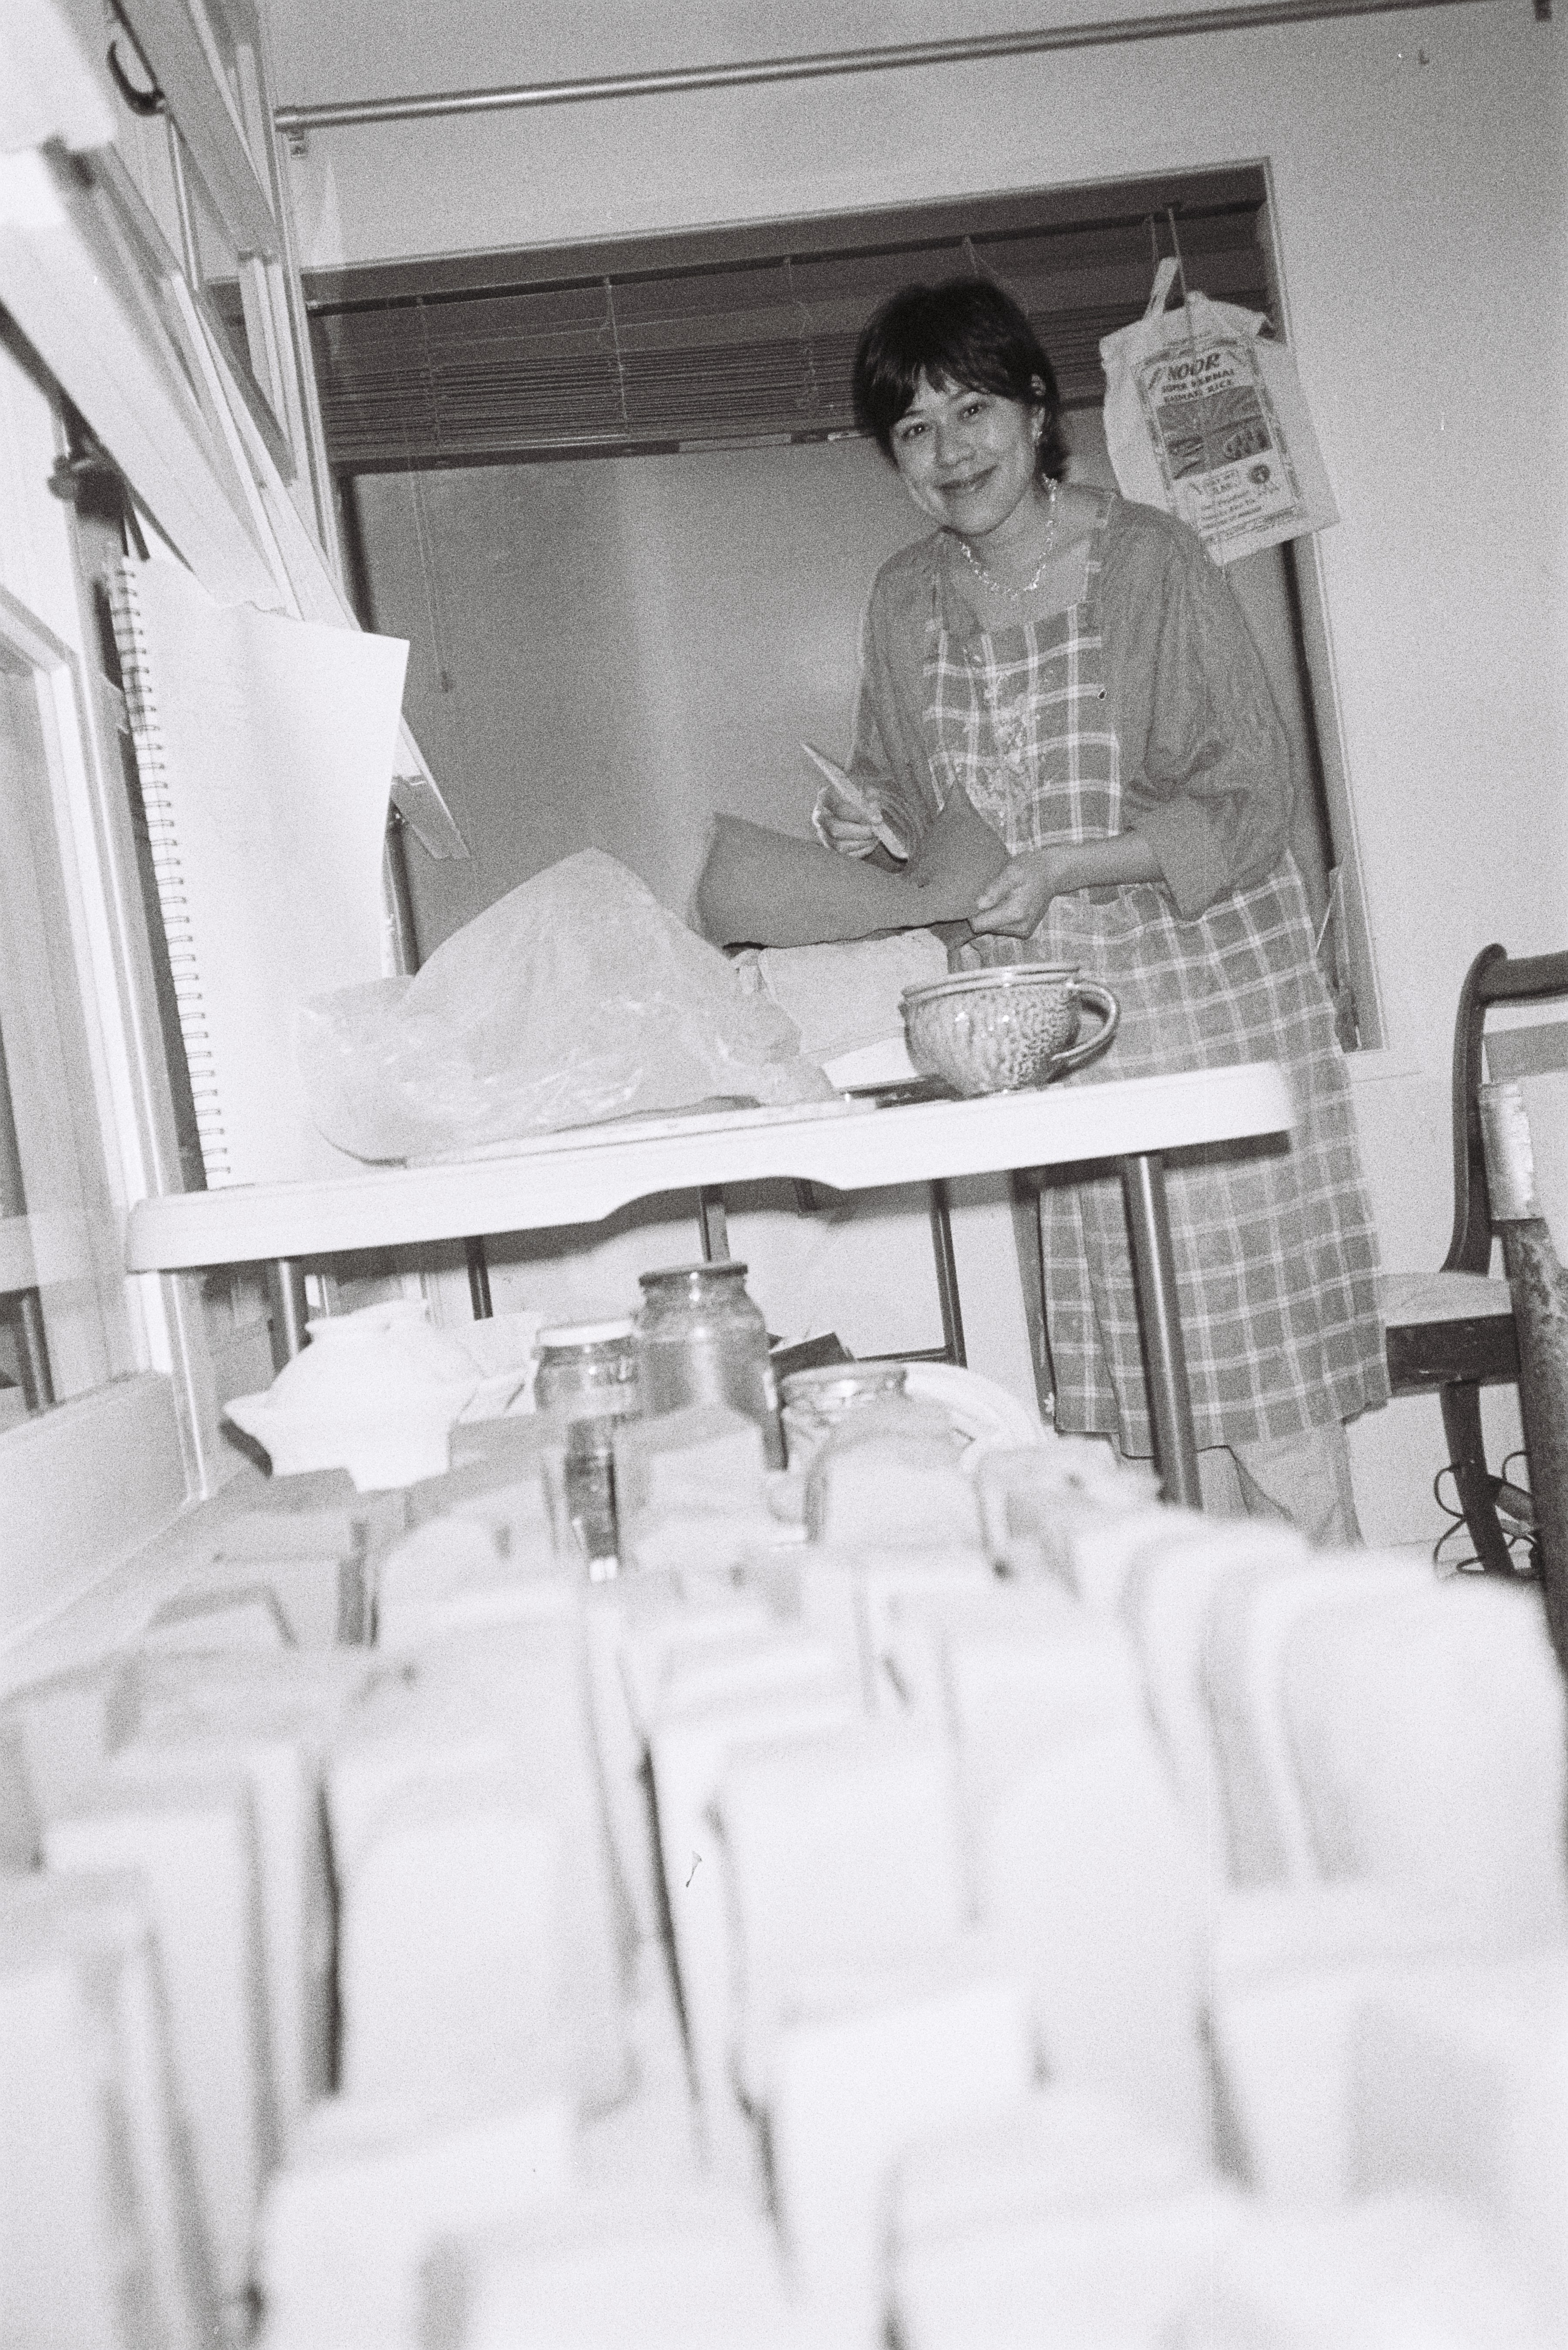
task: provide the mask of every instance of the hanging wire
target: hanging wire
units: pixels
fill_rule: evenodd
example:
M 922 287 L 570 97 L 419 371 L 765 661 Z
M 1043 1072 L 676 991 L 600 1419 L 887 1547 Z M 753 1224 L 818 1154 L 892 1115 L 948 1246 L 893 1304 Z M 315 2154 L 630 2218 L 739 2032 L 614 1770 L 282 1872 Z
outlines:
M 607 303 L 607 325 L 611 337 L 617 377 L 622 425 L 629 437 L 630 422 L 627 393 L 627 384 L 624 359 L 618 334 L 618 324 L 616 314 L 613 282 L 607 275 L 604 283 Z M 604 329 L 600 329 L 601 339 Z
M 452 692 L 453 682 L 434 566 L 433 547 L 420 470 L 410 468 L 416 541 L 431 642 L 436 658 L 439 688 L 443 695 Z M 427 306 L 421 298 L 414 304 L 422 344 L 424 380 L 433 406 L 434 390 Z M 439 446 L 439 419 L 434 420 L 437 425 L 436 439 Z M 407 436 L 405 424 L 405 452 L 407 455 Z
M 821 395 L 814 346 L 811 310 L 794 288 L 793 276 L 793 256 L 786 255 L 784 259 L 785 284 L 789 297 L 798 310 L 803 322 L 801 336 L 805 371 L 805 391 L 799 405 L 815 412 L 821 407 Z
M 1014 281 L 989 257 L 982 261 L 976 252 L 971 235 L 966 234 L 962 241 L 962 248 L 973 276 L 987 278 L 997 285 L 1013 299 L 1021 309 L 1028 313 L 1029 304 L 1023 288 Z
M 1182 310 L 1186 324 L 1189 346 L 1196 360 L 1199 344 L 1174 206 L 1166 208 Z M 1213 452 L 1210 439 L 1211 422 L 1209 400 L 1201 390 L 1196 394 L 1203 462 L 1202 470 L 1205 477 L 1214 470 Z M 1227 534 L 1222 522 L 1216 525 L 1211 535 L 1217 543 L 1216 555 L 1220 569 L 1225 568 L 1227 560 L 1224 543 Z
M 455 738 L 455 760 L 450 762 L 443 748 L 440 762 L 442 787 L 464 837 L 471 841 L 475 837 L 467 800 L 466 779 L 470 770 L 470 749 L 464 696 L 457 691 L 452 671 L 435 556 L 434 536 L 422 484 L 422 469 L 414 463 L 409 437 L 408 403 L 399 404 L 405 467 L 409 479 L 421 591 L 441 696 L 452 698 L 445 705 Z M 439 416 L 435 411 L 435 380 L 426 303 L 421 298 L 414 305 L 420 326 L 425 382 L 431 411 L 431 442 L 439 448 Z M 472 857 L 461 861 L 461 885 L 470 905 L 470 918 L 482 910 L 479 858 Z

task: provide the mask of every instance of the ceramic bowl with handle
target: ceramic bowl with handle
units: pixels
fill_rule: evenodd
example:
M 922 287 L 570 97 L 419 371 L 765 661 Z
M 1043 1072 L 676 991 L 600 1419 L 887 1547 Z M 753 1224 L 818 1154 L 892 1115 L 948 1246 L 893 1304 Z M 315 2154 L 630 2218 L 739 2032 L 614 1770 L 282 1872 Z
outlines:
M 1119 1006 L 1110 990 L 1078 976 L 1078 967 L 1021 963 L 961 973 L 904 991 L 901 1000 L 909 1056 L 922 1074 L 940 1078 L 967 1097 L 1037 1087 L 1085 1064 L 1108 1046 L 1119 1023 Z M 1100 1026 L 1083 1044 L 1075 1042 L 1085 1006 L 1099 1015 Z

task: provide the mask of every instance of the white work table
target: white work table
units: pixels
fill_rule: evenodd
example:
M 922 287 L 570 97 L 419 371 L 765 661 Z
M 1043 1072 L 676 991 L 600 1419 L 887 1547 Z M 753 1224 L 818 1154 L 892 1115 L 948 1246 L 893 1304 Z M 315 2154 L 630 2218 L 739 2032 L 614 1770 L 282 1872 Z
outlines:
M 1123 1176 L 1159 1463 L 1171 1499 L 1198 1503 L 1197 1469 L 1164 1194 L 1163 1156 L 1172 1150 L 1285 1131 L 1292 1120 L 1288 1095 L 1277 1066 L 1262 1063 L 1157 1076 L 1074 1085 L 968 1101 L 919 1102 L 883 1107 L 837 1102 L 783 1110 L 738 1110 L 555 1135 L 455 1161 L 352 1169 L 338 1176 L 295 1183 L 227 1187 L 141 1201 L 130 1211 L 127 1259 L 130 1272 L 167 1272 L 265 1260 L 285 1268 L 346 1252 L 597 1222 L 627 1204 L 653 1194 L 788 1177 L 843 1191 L 1085 1161 L 1116 1162 Z

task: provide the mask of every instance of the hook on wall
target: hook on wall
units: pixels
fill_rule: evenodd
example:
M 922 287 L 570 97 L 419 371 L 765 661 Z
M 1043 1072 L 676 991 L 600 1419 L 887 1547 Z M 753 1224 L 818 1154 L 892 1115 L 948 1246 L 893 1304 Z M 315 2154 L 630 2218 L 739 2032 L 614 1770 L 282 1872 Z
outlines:
M 167 100 L 140 45 L 118 0 L 109 0 L 110 14 L 119 29 L 109 43 L 105 57 L 111 76 L 128 108 L 140 118 L 151 118 L 167 110 Z M 119 56 L 118 46 L 121 32 L 130 42 L 147 81 L 143 87 L 132 82 L 127 74 Z

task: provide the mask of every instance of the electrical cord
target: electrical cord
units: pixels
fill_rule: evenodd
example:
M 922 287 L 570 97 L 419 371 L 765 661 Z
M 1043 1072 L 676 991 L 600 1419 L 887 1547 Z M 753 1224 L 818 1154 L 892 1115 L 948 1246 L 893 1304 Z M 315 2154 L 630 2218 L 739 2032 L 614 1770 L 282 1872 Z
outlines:
M 1488 1479 L 1511 1561 L 1516 1574 L 1524 1578 L 1538 1575 L 1539 1567 L 1528 1488 L 1515 1482 L 1509 1473 L 1517 1463 L 1523 1470 L 1527 1456 L 1518 1449 L 1504 1459 L 1501 1474 Z M 1442 1480 L 1455 1476 L 1452 1462 L 1438 1471 L 1432 1482 L 1433 1502 L 1450 1522 L 1432 1549 L 1432 1564 L 1443 1575 L 1482 1571 L 1480 1559 L 1473 1551 L 1463 1556 L 1453 1555 L 1447 1547 L 1467 1523 L 1463 1510 L 1443 1497 Z

